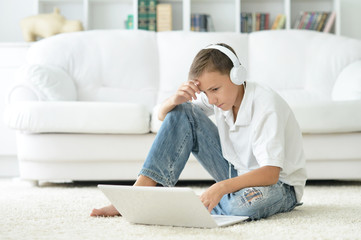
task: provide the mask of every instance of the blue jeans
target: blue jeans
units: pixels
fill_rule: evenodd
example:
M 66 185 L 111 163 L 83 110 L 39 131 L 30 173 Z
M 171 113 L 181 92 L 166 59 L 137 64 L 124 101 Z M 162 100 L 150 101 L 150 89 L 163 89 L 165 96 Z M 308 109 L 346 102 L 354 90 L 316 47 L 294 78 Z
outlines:
M 238 176 L 237 172 L 232 165 L 223 157 L 217 128 L 213 122 L 206 116 L 200 108 L 190 103 L 185 103 L 179 105 L 167 114 L 146 159 L 140 174 L 148 177 L 160 184 L 167 187 L 174 186 L 177 182 L 191 152 L 217 182 Z M 277 213 L 291 211 L 297 204 L 294 188 L 280 181 L 278 183 L 270 186 L 245 188 L 233 193 L 224 195 L 219 204 L 213 209 L 212 214 L 223 215 L 237 215 L 248 216 L 252 219 L 266 218 Z

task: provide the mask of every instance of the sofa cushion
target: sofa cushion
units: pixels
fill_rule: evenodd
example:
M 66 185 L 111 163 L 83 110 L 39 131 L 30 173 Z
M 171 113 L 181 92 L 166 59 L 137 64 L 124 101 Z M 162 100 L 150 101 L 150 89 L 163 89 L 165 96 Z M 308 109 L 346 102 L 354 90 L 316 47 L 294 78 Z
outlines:
M 241 64 L 247 67 L 248 65 L 247 59 L 248 53 L 248 34 L 230 33 L 209 33 L 181 32 L 173 31 L 171 32 L 158 32 L 157 37 L 159 52 L 160 80 L 159 93 L 157 103 L 160 103 L 174 93 L 182 83 L 188 80 L 188 73 L 193 59 L 200 50 L 210 44 L 219 43 L 223 42 L 230 45 L 236 52 L 240 60 Z
M 7 125 L 12 128 L 29 133 L 72 133 L 117 134 L 143 134 L 149 132 L 149 126 L 150 116 L 147 108 L 143 105 L 128 103 L 89 102 L 62 102 L 18 102 L 10 104 L 5 111 L 4 118 Z
M 29 49 L 27 59 L 29 64 L 50 64 L 63 69 L 73 78 L 77 86 L 79 101 L 102 101 L 125 102 L 143 104 L 147 106 L 150 112 L 155 103 L 159 79 L 158 74 L 158 55 L 156 39 L 156 35 L 154 32 L 137 30 L 132 31 L 122 30 L 92 30 L 94 31 L 75 32 L 56 35 L 52 37 L 44 39 L 36 43 Z
M 361 132 L 361 101 L 323 101 L 305 103 L 301 105 L 290 105 L 300 126 L 303 133 L 328 133 L 357 132 Z
M 341 73 L 338 77 L 336 82 L 333 88 L 332 96 L 333 100 L 339 101 L 348 100 L 361 100 L 361 60 L 359 60 L 347 66 L 347 67 L 343 69 Z
M 25 65 L 20 68 L 16 75 L 16 81 L 19 83 L 9 92 L 9 98 L 10 102 L 18 100 L 16 96 L 21 96 L 24 91 L 30 91 L 34 95 L 36 100 L 43 101 L 73 101 L 77 100 L 77 93 L 75 84 L 71 77 L 63 70 L 55 66 L 47 65 L 40 65 L 37 64 L 33 65 Z

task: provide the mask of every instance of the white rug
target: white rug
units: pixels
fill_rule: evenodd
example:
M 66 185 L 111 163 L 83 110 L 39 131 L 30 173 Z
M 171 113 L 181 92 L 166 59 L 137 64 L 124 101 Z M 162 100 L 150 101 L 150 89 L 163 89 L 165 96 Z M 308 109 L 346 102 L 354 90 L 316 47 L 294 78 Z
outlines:
M 97 218 L 89 217 L 90 210 L 95 207 L 101 207 L 110 203 L 94 185 L 64 184 L 47 184 L 41 187 L 34 187 L 25 182 L 2 179 L 0 183 L 0 239 L 98 239 L 155 239 L 159 240 L 166 239 L 194 239 L 198 240 L 227 239 L 323 239 L 361 239 L 361 182 L 340 182 L 314 183 L 306 186 L 304 198 L 304 205 L 289 213 L 280 214 L 263 220 L 243 223 L 224 228 L 212 229 L 200 229 L 160 226 L 149 226 L 128 224 L 122 217 L 108 218 Z M 191 186 L 199 193 L 207 186 Z

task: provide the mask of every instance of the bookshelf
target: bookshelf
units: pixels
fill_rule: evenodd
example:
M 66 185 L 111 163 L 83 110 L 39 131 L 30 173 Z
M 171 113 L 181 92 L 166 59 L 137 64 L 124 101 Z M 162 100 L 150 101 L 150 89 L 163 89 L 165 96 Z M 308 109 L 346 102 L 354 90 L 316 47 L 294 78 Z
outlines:
M 172 5 L 172 30 L 176 30 L 191 31 L 191 16 L 196 13 L 201 14 L 206 14 L 211 16 L 215 31 L 220 32 L 240 32 L 242 23 L 241 12 L 260 12 L 269 14 L 269 25 L 271 27 L 278 14 L 283 14 L 286 18 L 284 29 L 292 29 L 301 12 L 336 12 L 336 19 L 331 32 L 340 35 L 341 18 L 340 3 L 341 0 L 158 0 L 159 3 Z M 54 7 L 59 7 L 62 14 L 68 19 L 77 19 L 82 21 L 85 29 L 89 30 L 96 29 L 125 29 L 125 21 L 130 13 L 134 15 L 134 29 L 138 29 L 138 0 L 33 0 L 36 13 L 49 13 L 53 11 Z

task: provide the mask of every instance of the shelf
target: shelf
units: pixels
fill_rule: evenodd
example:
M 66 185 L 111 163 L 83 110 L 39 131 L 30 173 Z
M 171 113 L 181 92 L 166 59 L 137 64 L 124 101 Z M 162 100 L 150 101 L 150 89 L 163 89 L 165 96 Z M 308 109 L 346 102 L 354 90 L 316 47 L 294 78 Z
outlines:
M 191 0 L 191 14 L 197 13 L 198 14 L 209 14 L 212 20 L 216 32 L 226 32 L 235 31 L 236 15 L 234 1 L 229 1 L 231 0 L 225 1 L 203 0 Z M 226 14 L 218 14 L 220 13 L 228 13 Z M 206 3 L 207 7 L 204 6 Z
M 172 29 L 175 30 L 191 31 L 191 14 L 196 13 L 210 15 L 216 32 L 240 32 L 241 20 L 241 12 L 250 12 L 269 13 L 269 27 L 271 27 L 278 14 L 284 14 L 286 17 L 286 29 L 291 29 L 299 16 L 300 12 L 336 12 L 336 21 L 334 25 L 334 33 L 340 35 L 341 18 L 340 13 L 340 0 L 158 0 L 158 3 L 172 4 Z M 33 0 L 37 5 L 38 13 L 49 13 L 53 12 L 54 7 L 59 7 L 62 15 L 71 20 L 82 20 L 85 29 L 125 29 L 125 21 L 129 14 L 133 14 L 134 20 L 134 28 L 137 29 L 138 25 L 138 17 L 137 13 L 138 9 L 138 0 Z
M 287 15 L 286 12 L 286 7 L 283 0 L 242 0 L 241 7 L 241 12 L 249 12 L 253 13 L 254 12 L 265 13 L 269 13 L 269 28 L 271 28 L 272 24 L 275 20 L 278 14 L 282 14 Z

